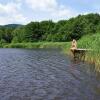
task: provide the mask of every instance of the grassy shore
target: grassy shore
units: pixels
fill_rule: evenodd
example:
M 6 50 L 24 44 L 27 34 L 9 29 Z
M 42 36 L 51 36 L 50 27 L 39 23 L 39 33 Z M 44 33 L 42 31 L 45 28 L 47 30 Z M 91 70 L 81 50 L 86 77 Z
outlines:
M 86 56 L 85 60 L 91 63 L 95 64 L 95 69 L 100 72 L 100 35 L 98 32 L 97 34 L 91 35 L 92 34 L 82 37 L 78 42 L 78 47 L 81 48 L 92 49 L 92 51 L 88 52 Z
M 35 42 L 33 43 L 14 43 L 6 44 L 2 44 L 4 45 L 0 47 L 4 48 L 59 48 L 63 49 L 66 48 L 70 48 L 70 46 L 68 42 Z
M 85 60 L 91 63 L 95 64 L 95 70 L 96 70 L 100 72 L 100 45 L 99 47 L 100 43 L 100 34 L 96 34 L 92 35 L 88 35 L 81 38 L 78 42 L 78 48 L 81 48 L 92 49 L 92 51 L 89 51 L 86 55 Z M 62 49 L 64 53 L 70 54 L 70 47 L 71 43 L 69 42 L 35 42 L 33 43 L 16 43 L 6 44 L 2 44 L 1 47 L 6 48 L 60 48 Z

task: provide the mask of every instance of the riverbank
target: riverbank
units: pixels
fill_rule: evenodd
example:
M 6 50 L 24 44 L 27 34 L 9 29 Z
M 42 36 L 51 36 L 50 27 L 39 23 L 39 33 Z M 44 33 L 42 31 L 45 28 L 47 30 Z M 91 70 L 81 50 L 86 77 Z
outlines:
M 70 47 L 69 43 L 67 42 L 35 42 L 33 43 L 17 43 L 5 44 L 1 47 L 5 48 L 61 48 Z
M 95 70 L 99 71 L 100 73 L 100 35 L 98 32 L 97 34 L 91 35 L 92 34 L 84 36 L 78 41 L 78 47 L 81 48 L 92 49 L 92 51 L 89 51 L 86 55 L 85 60 L 95 65 Z
M 100 35 L 98 34 L 90 36 L 89 35 L 82 37 L 78 42 L 78 48 L 92 49 L 92 51 L 90 51 L 86 54 L 85 61 L 89 61 L 87 62 L 91 63 L 95 65 L 95 70 L 99 71 L 100 73 L 100 52 L 99 47 L 100 41 L 99 37 L 100 39 Z M 2 48 L 59 48 L 63 50 L 63 52 L 70 55 L 71 54 L 70 52 L 70 48 L 69 50 L 71 43 L 72 42 L 35 42 L 33 43 L 18 43 L 4 44 L 1 45 Z

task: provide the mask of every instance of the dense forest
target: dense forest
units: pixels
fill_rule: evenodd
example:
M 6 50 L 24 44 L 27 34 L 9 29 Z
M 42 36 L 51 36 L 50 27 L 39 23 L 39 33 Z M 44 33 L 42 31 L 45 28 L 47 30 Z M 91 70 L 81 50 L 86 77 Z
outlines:
M 94 14 L 90 13 L 92 14 L 82 15 L 78 15 L 77 17 L 71 18 L 68 20 L 61 20 L 57 22 L 53 22 L 52 20 L 47 21 L 35 22 L 30 22 L 30 23 L 26 25 L 22 25 L 10 24 L 11 25 L 0 26 L 0 43 L 13 43 L 30 42 L 46 41 L 59 42 L 71 41 L 73 38 L 78 40 L 79 39 L 84 35 L 90 34 L 91 35 L 96 33 L 100 33 L 100 15 L 98 14 Z

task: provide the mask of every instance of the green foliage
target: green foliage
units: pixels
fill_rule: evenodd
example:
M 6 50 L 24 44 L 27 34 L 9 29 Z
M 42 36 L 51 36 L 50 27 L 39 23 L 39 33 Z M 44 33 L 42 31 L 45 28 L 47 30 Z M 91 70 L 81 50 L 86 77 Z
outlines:
M 98 14 L 91 14 L 93 13 L 85 15 L 80 15 L 74 18 L 72 18 L 68 20 L 61 20 L 55 23 L 51 21 L 53 20 L 46 21 L 36 22 L 30 22 L 29 24 L 21 26 L 22 25 L 17 25 L 19 26 L 18 28 L 15 24 L 13 28 L 13 24 L 11 25 L 0 27 L 0 40 L 3 39 L 8 43 L 15 43 L 32 42 L 46 41 L 55 42 L 63 42 L 67 41 L 67 42 L 72 40 L 73 38 L 78 40 L 79 39 L 83 36 L 88 34 L 90 35 L 94 34 L 98 32 L 100 32 L 100 15 Z
M 86 48 L 92 50 L 90 51 L 89 51 L 86 57 L 86 60 L 95 64 L 95 67 L 97 71 L 100 71 L 100 33 L 95 33 L 97 34 L 87 35 L 82 37 L 78 42 L 78 48 Z
M 78 47 L 81 48 L 93 49 L 96 52 L 92 52 L 92 51 L 88 54 L 87 59 L 91 60 L 96 62 L 97 66 L 100 66 L 100 29 L 100 16 L 99 14 L 95 14 L 91 13 L 91 14 L 84 15 L 80 15 L 74 18 L 72 18 L 68 20 L 61 20 L 55 23 L 52 21 L 51 20 L 38 22 L 30 22 L 29 24 L 25 25 L 18 25 L 18 28 L 15 23 L 15 25 L 0 26 L 0 47 L 18 48 L 55 48 L 63 48 L 64 51 L 68 50 L 70 47 L 70 45 L 69 40 L 70 42 L 73 38 L 74 39 L 78 40 Z M 97 69 L 99 68 L 100 70 L 100 67 L 97 67 Z
M 12 33 L 14 29 L 12 28 L 4 27 L 0 27 L 0 41 L 2 39 L 6 41 L 7 43 L 11 43 L 12 39 L 13 38 Z
M 32 43 L 31 42 L 27 43 L 14 43 L 6 44 L 2 47 L 7 48 L 61 48 L 61 49 L 65 48 L 68 43 L 64 42 L 36 42 Z
M 21 26 L 23 27 L 18 27 L 14 30 L 12 34 L 13 36 L 12 43 L 18 43 L 22 42 L 26 39 L 25 34 L 25 26 Z

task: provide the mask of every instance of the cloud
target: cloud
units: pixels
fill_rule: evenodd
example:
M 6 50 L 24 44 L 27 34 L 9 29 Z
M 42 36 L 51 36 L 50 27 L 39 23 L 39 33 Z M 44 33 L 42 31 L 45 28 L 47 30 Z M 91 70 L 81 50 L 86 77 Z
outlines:
M 40 1 L 36 0 L 25 0 L 23 3 L 23 0 L 16 0 L 12 2 L 7 2 L 3 4 L 0 3 L 0 25 L 12 23 L 18 23 L 25 24 L 31 21 L 37 21 L 46 20 L 50 20 L 57 21 L 63 19 L 67 19 L 69 18 L 77 15 L 77 12 L 72 9 L 69 7 L 59 3 L 57 0 L 38 0 Z
M 77 12 L 73 10 L 70 8 L 68 8 L 62 5 L 61 4 L 58 8 L 54 9 L 51 13 L 52 16 L 55 16 L 56 19 L 57 17 L 59 21 L 59 18 L 62 19 L 66 18 L 67 20 L 69 18 L 77 15 Z
M 82 14 L 96 12 L 100 13 L 99 8 L 100 10 L 100 0 L 82 0 L 84 1 L 80 0 L 64 1 L 65 0 L 59 1 L 61 0 L 4 0 L 4 2 L 0 3 L 0 24 L 17 23 L 25 24 L 31 21 L 35 21 L 50 20 L 56 21 L 70 18 L 79 15 L 77 14 Z M 90 3 L 91 3 L 91 5 L 87 5 Z
M 20 3 L 16 3 L 10 2 L 11 3 L 4 4 L 0 4 L 0 25 L 2 25 L 12 23 L 24 23 L 26 19 L 20 11 L 20 7 L 21 7 Z
M 56 0 L 38 0 L 40 1 L 36 0 L 26 0 L 26 3 L 29 4 L 30 7 L 35 11 L 35 10 L 46 11 L 50 11 L 56 7 L 57 5 L 57 4 Z
M 50 19 L 59 20 L 65 18 L 69 18 L 73 16 L 76 16 L 77 14 L 78 13 L 69 7 L 64 6 L 66 5 L 58 4 L 57 0 L 38 0 L 40 1 L 36 0 L 26 0 L 27 5 L 35 12 L 42 13 L 40 12 L 47 14 Z M 46 20 L 47 16 L 46 17 L 44 16 Z
M 14 14 L 18 13 L 18 9 L 21 7 L 17 4 L 13 3 L 10 3 L 3 5 L 4 4 L 0 4 L 0 13 L 3 13 L 10 14 L 8 13 L 12 14 L 10 13 Z

